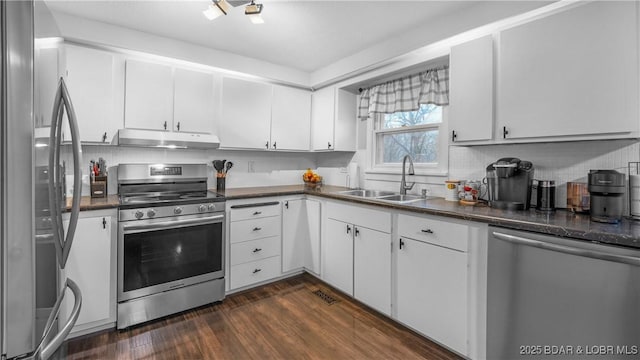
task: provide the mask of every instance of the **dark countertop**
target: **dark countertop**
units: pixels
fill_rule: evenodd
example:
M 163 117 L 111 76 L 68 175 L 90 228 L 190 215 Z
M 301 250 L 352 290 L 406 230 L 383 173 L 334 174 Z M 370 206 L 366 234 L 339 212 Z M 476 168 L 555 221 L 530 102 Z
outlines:
M 371 199 L 340 195 L 337 192 L 349 189 L 343 187 L 335 186 L 324 186 L 314 189 L 308 188 L 303 185 L 288 185 L 230 189 L 218 193 L 225 196 L 228 200 L 275 196 L 303 194 L 313 195 L 361 204 L 374 205 L 391 209 L 410 211 L 423 214 L 443 216 L 460 219 L 481 222 L 512 229 L 530 231 L 546 234 L 629 247 L 640 249 L 640 223 L 626 218 L 620 224 L 604 224 L 591 221 L 589 215 L 577 214 L 564 210 L 559 210 L 549 213 L 532 210 L 502 210 L 489 207 L 483 204 L 468 206 L 438 198 L 416 203 L 398 204 Z
M 120 203 L 118 195 L 108 195 L 104 198 L 92 198 L 89 196 L 81 196 L 80 209 L 82 211 L 98 210 L 103 209 L 118 208 Z M 72 197 L 68 197 L 66 200 L 66 210 L 69 211 L 71 210 Z

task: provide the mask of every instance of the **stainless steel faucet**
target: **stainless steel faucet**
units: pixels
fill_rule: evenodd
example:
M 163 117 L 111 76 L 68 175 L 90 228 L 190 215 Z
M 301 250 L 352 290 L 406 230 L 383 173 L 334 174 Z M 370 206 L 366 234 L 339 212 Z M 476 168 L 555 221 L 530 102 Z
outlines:
M 402 166 L 402 175 L 400 187 L 400 194 L 405 195 L 407 190 L 411 190 L 415 184 L 415 182 L 411 183 L 412 184 L 407 185 L 406 180 L 406 160 L 408 159 L 410 164 L 409 167 L 409 175 L 415 175 L 413 162 L 411 157 L 408 154 L 404 156 Z

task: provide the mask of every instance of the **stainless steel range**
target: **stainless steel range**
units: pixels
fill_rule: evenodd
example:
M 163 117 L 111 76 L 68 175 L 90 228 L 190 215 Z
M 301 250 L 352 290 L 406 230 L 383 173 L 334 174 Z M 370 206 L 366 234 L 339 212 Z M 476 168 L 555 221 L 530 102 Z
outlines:
M 118 191 L 120 195 L 118 246 L 118 303 L 117 328 L 121 329 L 143 322 L 210 303 L 223 300 L 225 292 L 224 266 L 225 198 L 207 191 L 207 166 L 203 164 L 120 164 L 118 168 Z

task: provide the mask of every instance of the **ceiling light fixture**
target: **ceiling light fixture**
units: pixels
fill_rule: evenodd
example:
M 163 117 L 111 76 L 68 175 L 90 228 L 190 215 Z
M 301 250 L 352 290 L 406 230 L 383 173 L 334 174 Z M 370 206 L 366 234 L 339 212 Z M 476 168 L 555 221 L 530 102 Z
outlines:
M 254 24 L 261 24 L 265 22 L 261 15 L 263 4 L 256 4 L 254 0 L 250 1 L 236 0 L 212 0 L 212 2 L 207 9 L 202 12 L 207 19 L 212 20 L 220 16 L 228 14 L 232 7 L 248 4 L 245 8 L 245 13 Z
M 245 15 L 249 16 L 250 19 L 252 23 L 256 24 L 260 24 L 264 23 L 264 19 L 261 17 L 261 13 L 263 8 L 263 4 L 257 4 L 252 0 L 250 4 L 246 6 L 245 11 Z
M 226 15 L 230 9 L 231 5 L 225 0 L 219 0 L 217 1 L 213 0 L 207 9 L 202 12 L 207 19 L 212 20 L 222 15 Z

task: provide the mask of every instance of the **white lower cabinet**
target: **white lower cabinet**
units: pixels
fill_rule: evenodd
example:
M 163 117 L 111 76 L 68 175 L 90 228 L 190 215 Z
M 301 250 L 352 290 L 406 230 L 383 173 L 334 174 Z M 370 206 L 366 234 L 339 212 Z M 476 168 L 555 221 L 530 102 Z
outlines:
M 228 278 L 230 291 L 275 278 L 281 275 L 281 248 L 282 244 L 281 217 L 281 203 L 277 201 L 267 201 L 269 202 L 243 203 L 228 202 L 230 216 L 229 235 L 229 273 Z
M 354 232 L 354 291 L 353 295 L 357 299 L 377 310 L 387 315 L 390 315 L 391 309 L 391 235 L 386 233 L 361 227 L 355 227 Z
M 320 274 L 320 202 L 316 200 L 306 199 L 292 199 L 283 201 L 283 212 L 282 251 L 282 273 L 304 269 L 317 275 Z
M 106 325 L 111 326 L 116 321 L 116 219 L 117 219 L 115 210 L 81 211 L 67 264 L 63 272 L 64 277 L 72 279 L 78 286 L 82 295 L 82 304 L 79 316 L 71 334 L 76 336 L 81 335 Z M 73 295 L 67 290 L 64 303 L 61 307 L 61 318 L 66 319 L 72 310 L 74 302 Z M 68 217 L 64 222 L 65 230 L 69 225 Z
M 335 203 L 327 203 L 327 217 L 323 241 L 322 276 L 323 280 L 384 314 L 391 315 L 391 216 L 389 212 L 375 210 L 365 207 Z
M 468 280 L 467 231 L 466 226 L 427 218 L 399 215 L 398 226 L 399 240 L 398 244 L 396 277 L 397 299 L 396 315 L 399 321 L 434 340 L 462 354 L 468 355 Z M 463 239 L 454 237 L 463 235 Z M 445 247 L 450 243 L 454 247 Z
M 325 233 L 323 237 L 322 266 L 322 279 L 331 285 L 350 295 L 353 295 L 353 225 L 333 219 L 328 219 L 326 222 Z

